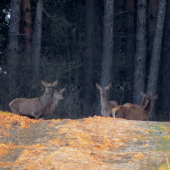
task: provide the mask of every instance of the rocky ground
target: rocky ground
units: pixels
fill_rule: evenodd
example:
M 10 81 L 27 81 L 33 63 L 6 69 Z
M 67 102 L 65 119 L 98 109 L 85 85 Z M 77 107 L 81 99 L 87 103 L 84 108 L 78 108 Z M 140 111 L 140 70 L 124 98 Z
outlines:
M 45 120 L 34 120 L 26 117 L 8 113 L 0 112 L 0 169 L 9 170 L 68 170 L 76 169 L 81 170 L 159 170 L 166 170 L 170 169 L 169 163 L 170 157 L 170 123 L 168 122 L 131 121 L 127 120 L 112 118 L 105 118 L 97 116 L 81 119 L 73 120 L 69 119 Z

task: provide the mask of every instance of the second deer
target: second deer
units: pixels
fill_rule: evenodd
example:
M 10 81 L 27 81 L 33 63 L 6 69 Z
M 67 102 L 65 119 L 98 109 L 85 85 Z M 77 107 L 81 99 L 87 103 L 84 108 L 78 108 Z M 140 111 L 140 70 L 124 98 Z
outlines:
M 54 93 L 52 98 L 49 103 L 46 107 L 43 112 L 43 114 L 41 118 L 45 120 L 49 119 L 53 113 L 56 108 L 57 108 L 59 100 L 60 100 L 64 99 L 62 94 L 65 90 L 66 89 L 62 89 L 58 92 L 57 90 L 54 90 Z
M 152 93 L 146 94 L 141 91 L 140 92 L 141 97 L 142 95 L 142 100 L 141 104 L 137 104 L 127 103 L 122 106 L 124 106 L 129 108 L 144 109 L 148 103 L 150 101 L 148 99 L 150 98 L 153 92 L 154 91 L 150 92 Z
M 108 91 L 111 87 L 111 84 L 107 85 L 109 86 L 103 87 L 99 87 L 101 86 L 96 83 L 97 90 L 98 89 L 100 90 L 101 102 L 102 107 L 101 110 L 101 115 L 104 117 L 112 116 L 112 109 L 116 106 L 119 104 L 115 101 L 108 101 L 107 96 L 107 89 Z
M 117 118 L 121 118 L 129 120 L 136 120 L 147 121 L 149 118 L 151 114 L 153 103 L 158 97 L 157 95 L 153 97 L 151 97 L 151 96 L 153 92 L 152 92 L 148 94 L 143 94 L 143 99 L 142 104 L 136 105 L 138 104 L 125 103 L 127 104 L 121 105 L 120 105 L 112 109 L 112 116 Z

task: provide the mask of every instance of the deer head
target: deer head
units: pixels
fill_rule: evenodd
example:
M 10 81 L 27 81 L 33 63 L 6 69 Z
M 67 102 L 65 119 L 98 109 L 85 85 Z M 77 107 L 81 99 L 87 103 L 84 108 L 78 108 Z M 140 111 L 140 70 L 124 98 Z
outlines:
M 41 82 L 44 87 L 46 88 L 45 92 L 47 93 L 51 93 L 52 92 L 52 88 L 56 86 L 58 82 L 57 79 L 55 82 L 51 83 L 47 83 L 42 80 Z
M 99 89 L 102 96 L 105 97 L 107 96 L 107 92 L 106 91 L 110 89 L 112 84 L 110 83 L 108 86 L 104 87 L 99 87 L 101 86 L 96 83 L 97 90 L 98 89 Z

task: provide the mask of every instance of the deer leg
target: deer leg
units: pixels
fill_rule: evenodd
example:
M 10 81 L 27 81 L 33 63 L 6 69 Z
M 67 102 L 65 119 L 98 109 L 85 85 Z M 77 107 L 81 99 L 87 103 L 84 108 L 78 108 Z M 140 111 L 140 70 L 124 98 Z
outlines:
M 115 117 L 115 112 L 116 111 L 112 112 L 112 115 L 114 119 Z
M 41 111 L 39 112 L 38 113 L 33 116 L 35 116 L 35 120 L 38 120 L 43 113 Z
M 49 114 L 44 116 L 44 114 L 41 118 L 44 120 L 47 120 L 51 117 L 52 113 Z
M 150 101 L 151 100 L 147 100 L 147 101 L 144 107 L 144 110 L 147 108 Z
M 47 117 L 41 117 L 41 119 L 45 120 L 49 120 L 48 119 Z

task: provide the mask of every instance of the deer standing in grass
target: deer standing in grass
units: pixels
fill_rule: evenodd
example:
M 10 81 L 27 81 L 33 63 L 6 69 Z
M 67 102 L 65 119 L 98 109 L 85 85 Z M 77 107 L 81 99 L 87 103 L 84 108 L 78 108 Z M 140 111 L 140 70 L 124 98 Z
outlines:
M 138 104 L 125 103 L 127 104 L 116 106 L 116 107 L 112 109 L 112 116 L 117 118 L 121 118 L 131 120 L 136 120 L 147 121 L 149 118 L 151 114 L 153 103 L 158 97 L 157 95 L 151 98 L 152 92 L 148 94 L 143 94 L 143 99 L 142 104 L 136 105 Z
M 12 101 L 9 105 L 12 112 L 16 114 L 18 114 L 24 116 L 29 116 L 34 117 L 36 120 L 44 113 L 42 112 L 48 104 L 51 98 L 52 92 L 52 88 L 57 85 L 58 81 L 57 80 L 53 83 L 46 83 L 43 81 L 42 80 L 42 85 L 45 86 L 45 93 L 40 97 L 28 99 L 29 98 L 17 98 Z
M 43 112 L 43 114 L 41 118 L 45 120 L 49 119 L 53 113 L 56 108 L 57 108 L 59 100 L 60 100 L 64 99 L 62 93 L 63 93 L 65 89 L 60 90 L 59 92 L 55 90 L 54 91 L 53 97 L 51 99 L 49 103 L 46 107 Z
M 98 89 L 100 90 L 101 100 L 101 104 L 102 106 L 101 111 L 101 115 L 104 117 L 112 116 L 112 109 L 116 106 L 119 104 L 115 101 L 108 101 L 107 96 L 107 89 L 108 91 L 111 87 L 111 84 L 107 85 L 109 86 L 103 87 L 99 87 L 101 86 L 96 83 L 97 90 Z

